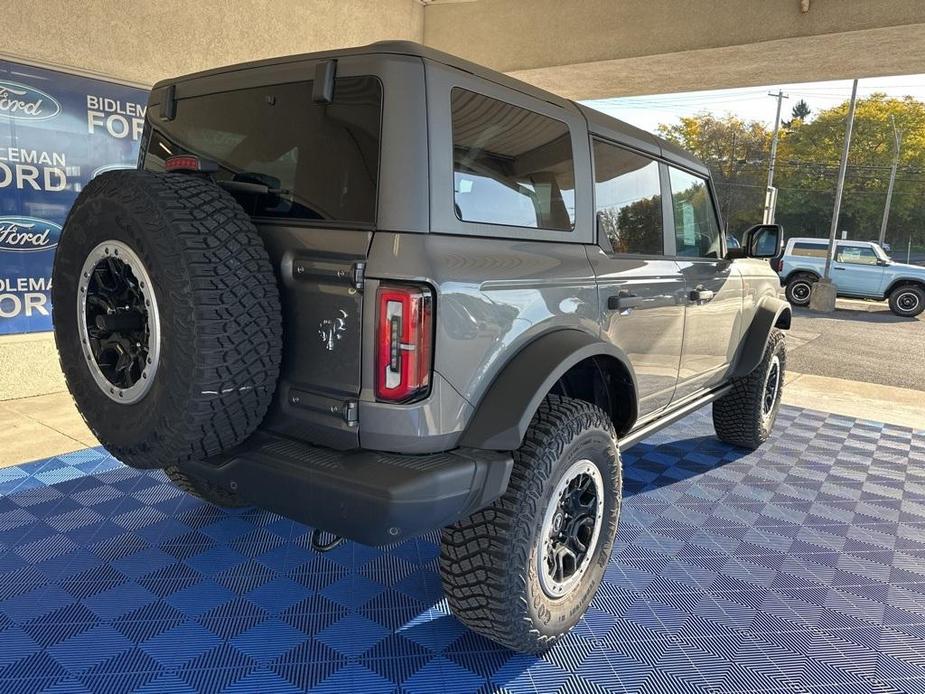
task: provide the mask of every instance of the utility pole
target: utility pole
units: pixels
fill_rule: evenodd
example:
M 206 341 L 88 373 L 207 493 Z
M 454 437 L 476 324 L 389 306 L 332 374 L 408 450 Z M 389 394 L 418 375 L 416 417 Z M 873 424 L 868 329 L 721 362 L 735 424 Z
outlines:
M 784 94 L 780 89 L 777 94 L 769 93 L 768 95 L 777 98 L 777 104 L 776 115 L 771 147 L 768 178 L 763 219 L 763 224 L 773 224 L 775 215 L 776 205 L 776 195 L 772 192 L 774 179 L 782 106 L 783 99 L 790 97 Z
M 895 117 L 891 114 L 891 120 L 894 139 L 894 154 L 882 221 L 878 242 L 882 248 L 885 238 L 890 210 L 892 196 L 900 157 L 901 139 L 901 132 L 896 129 Z
M 840 210 L 843 195 L 847 164 L 852 134 L 857 97 L 858 80 L 856 78 L 853 82 L 845 135 L 841 157 L 837 182 L 833 215 L 830 229 L 829 242 L 823 278 L 819 281 L 813 284 L 810 300 L 810 309 L 829 313 L 835 309 L 836 288 L 831 281 L 831 267 L 834 255 Z

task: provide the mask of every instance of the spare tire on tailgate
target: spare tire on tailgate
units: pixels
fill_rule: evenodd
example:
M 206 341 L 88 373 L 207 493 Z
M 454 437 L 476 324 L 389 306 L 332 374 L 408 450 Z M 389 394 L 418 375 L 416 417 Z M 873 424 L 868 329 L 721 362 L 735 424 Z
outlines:
M 80 194 L 65 223 L 55 257 L 52 292 L 54 329 L 62 368 L 76 404 L 96 437 L 115 457 L 135 468 L 161 468 L 218 454 L 242 442 L 260 425 L 274 394 L 282 352 L 280 296 L 271 263 L 255 226 L 234 199 L 212 181 L 191 174 L 117 170 L 94 178 Z

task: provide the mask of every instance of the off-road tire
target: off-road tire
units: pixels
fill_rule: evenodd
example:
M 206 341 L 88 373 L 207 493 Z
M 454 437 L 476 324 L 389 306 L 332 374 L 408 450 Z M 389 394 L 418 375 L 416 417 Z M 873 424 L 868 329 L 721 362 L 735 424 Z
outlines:
M 731 391 L 713 403 L 713 421 L 716 434 L 723 441 L 744 448 L 755 450 L 767 440 L 773 428 L 780 405 L 786 368 L 785 335 L 780 329 L 772 328 L 762 360 L 752 372 L 745 376 L 733 380 Z M 779 364 L 779 382 L 775 402 L 768 415 L 763 414 L 763 402 L 768 375 L 775 357 Z
M 810 298 L 812 286 L 818 278 L 808 273 L 797 273 L 788 280 L 785 290 L 785 294 L 788 301 L 792 304 L 798 306 L 808 306 L 810 302 Z
M 220 487 L 188 474 L 176 466 L 169 466 L 163 469 L 167 477 L 179 488 L 187 493 L 220 507 L 227 508 L 238 508 L 246 506 L 246 502 L 242 501 L 235 492 Z
M 622 471 L 613 423 L 600 408 L 580 400 L 551 395 L 544 400 L 533 419 L 521 447 L 514 454 L 514 465 L 507 491 L 490 506 L 443 530 L 439 566 L 443 589 L 453 614 L 470 629 L 515 651 L 540 652 L 554 643 L 580 620 L 596 592 L 605 571 L 616 534 L 622 491 Z M 553 600 L 543 591 L 537 572 L 537 554 L 543 520 L 557 483 L 576 460 L 590 459 L 602 474 L 604 505 L 599 538 L 586 571 L 572 591 Z
M 117 171 L 99 175 L 86 186 L 67 218 L 56 253 L 53 275 L 53 319 L 61 366 L 78 408 L 97 439 L 118 459 L 135 468 L 162 468 L 218 454 L 240 443 L 256 429 L 264 417 L 275 390 L 282 351 L 281 309 L 278 289 L 268 254 L 252 221 L 229 194 L 209 180 L 188 174 Z M 81 348 L 77 301 L 80 276 L 90 250 L 109 240 L 127 245 L 140 258 L 150 278 L 160 318 L 160 359 L 149 390 L 132 405 L 113 401 L 96 383 Z
M 912 284 L 905 284 L 894 289 L 889 296 L 889 305 L 890 309 L 895 315 L 903 317 L 915 317 L 922 313 L 925 308 L 925 290 L 920 286 Z M 916 303 L 910 308 L 904 308 L 906 300 L 911 302 L 911 297 L 915 297 Z

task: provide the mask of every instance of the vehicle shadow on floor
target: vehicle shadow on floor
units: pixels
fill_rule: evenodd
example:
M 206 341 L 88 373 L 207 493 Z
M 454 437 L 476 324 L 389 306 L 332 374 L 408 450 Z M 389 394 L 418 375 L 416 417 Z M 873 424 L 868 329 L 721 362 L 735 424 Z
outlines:
M 623 497 L 627 498 L 642 493 L 654 491 L 662 487 L 692 478 L 738 460 L 749 454 L 748 450 L 721 441 L 714 436 L 696 436 L 689 438 L 660 443 L 641 442 L 623 454 Z

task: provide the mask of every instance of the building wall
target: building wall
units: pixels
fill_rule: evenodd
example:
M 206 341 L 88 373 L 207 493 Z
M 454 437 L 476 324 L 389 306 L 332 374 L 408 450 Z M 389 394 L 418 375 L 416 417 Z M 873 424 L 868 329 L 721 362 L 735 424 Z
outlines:
M 383 39 L 423 40 L 423 6 L 416 0 L 137 0 L 119 1 L 107 0 L 0 0 L 0 17 L 7 19 L 1 50 L 7 57 L 96 73 L 146 86 L 166 77 L 242 61 L 364 44 Z

